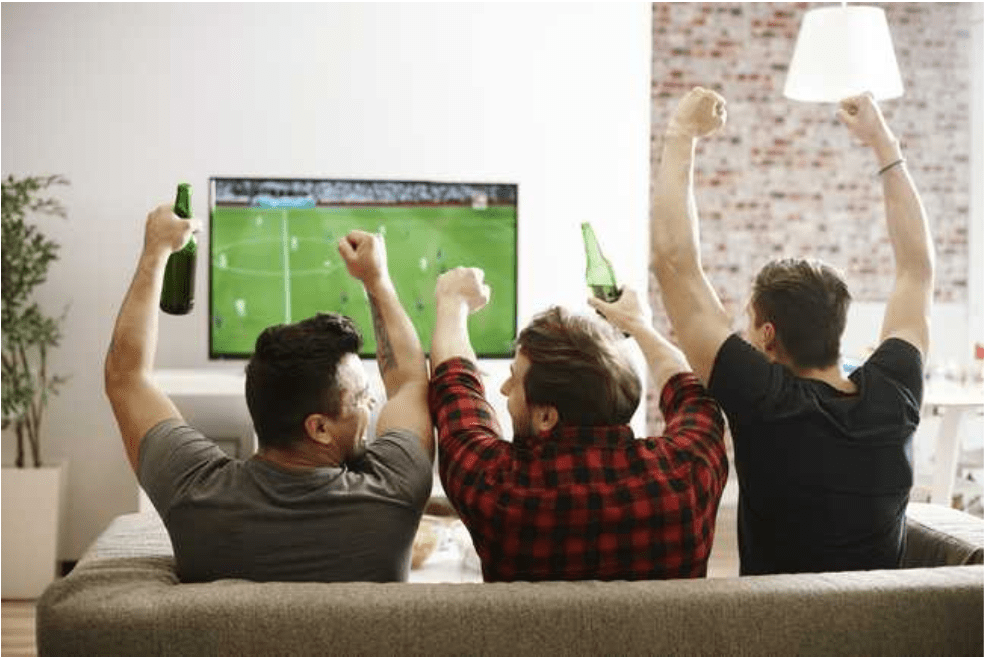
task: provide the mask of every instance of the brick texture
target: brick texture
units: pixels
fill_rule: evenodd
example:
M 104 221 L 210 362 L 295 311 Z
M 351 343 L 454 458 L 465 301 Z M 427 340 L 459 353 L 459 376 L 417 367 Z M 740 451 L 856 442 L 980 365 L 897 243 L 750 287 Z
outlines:
M 651 176 L 655 176 L 660 157 L 664 127 L 679 98 L 693 86 L 706 86 L 726 97 L 729 119 L 724 130 L 699 144 L 696 162 L 696 195 L 701 225 L 703 265 L 730 315 L 740 316 L 754 276 L 768 259 L 787 256 L 820 258 L 844 272 L 855 301 L 884 301 L 892 288 L 894 263 L 885 228 L 882 190 L 871 151 L 855 143 L 835 116 L 836 105 L 800 103 L 784 98 L 782 91 L 802 16 L 818 3 L 654 3 L 653 22 Z M 886 120 L 902 142 L 909 166 L 930 220 L 936 248 L 936 302 L 965 302 L 967 294 L 970 151 L 970 28 L 973 6 L 962 3 L 872 3 L 886 12 L 904 85 L 904 97 L 881 103 Z M 649 293 L 657 326 L 671 336 L 653 276 Z M 659 432 L 663 424 L 653 389 L 648 395 L 648 432 Z

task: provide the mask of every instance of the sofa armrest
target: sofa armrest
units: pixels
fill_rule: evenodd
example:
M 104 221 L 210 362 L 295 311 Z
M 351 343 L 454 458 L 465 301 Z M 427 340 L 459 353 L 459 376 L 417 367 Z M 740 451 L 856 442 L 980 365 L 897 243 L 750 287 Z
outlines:
M 158 514 L 154 511 L 124 514 L 115 518 L 86 551 L 79 561 L 79 566 L 88 562 L 112 558 L 135 558 L 150 557 L 173 558 L 173 549 L 166 529 Z
M 907 509 L 907 520 L 905 553 L 901 566 L 905 568 L 984 564 L 984 520 L 966 513 L 939 505 L 923 503 L 910 503 Z

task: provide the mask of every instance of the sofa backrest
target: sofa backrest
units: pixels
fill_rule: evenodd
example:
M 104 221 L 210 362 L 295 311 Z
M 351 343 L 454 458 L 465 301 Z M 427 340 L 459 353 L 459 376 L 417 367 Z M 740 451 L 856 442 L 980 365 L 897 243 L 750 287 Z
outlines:
M 523 655 L 564 654 L 604 655 L 905 655 L 983 655 L 983 566 L 955 566 L 878 571 L 637 582 L 576 582 L 471 584 L 271 583 L 225 580 L 202 584 L 179 584 L 166 535 L 156 516 L 126 515 L 115 520 L 70 575 L 54 583 L 39 600 L 37 622 L 38 647 L 41 655 Z

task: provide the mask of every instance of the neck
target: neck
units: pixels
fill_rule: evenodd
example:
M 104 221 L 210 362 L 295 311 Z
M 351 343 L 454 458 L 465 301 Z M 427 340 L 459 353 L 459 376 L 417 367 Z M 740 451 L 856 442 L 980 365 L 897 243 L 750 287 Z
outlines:
M 337 451 L 315 450 L 305 449 L 304 443 L 309 443 L 306 441 L 290 448 L 262 447 L 255 453 L 254 458 L 271 463 L 287 470 L 309 470 L 326 467 L 339 467 L 343 460 L 333 453 Z
M 852 381 L 845 377 L 839 364 L 837 363 L 826 368 L 808 368 L 800 369 L 789 365 L 789 367 L 794 374 L 801 378 L 812 379 L 822 381 L 828 384 L 838 390 L 847 393 L 857 393 L 857 387 Z

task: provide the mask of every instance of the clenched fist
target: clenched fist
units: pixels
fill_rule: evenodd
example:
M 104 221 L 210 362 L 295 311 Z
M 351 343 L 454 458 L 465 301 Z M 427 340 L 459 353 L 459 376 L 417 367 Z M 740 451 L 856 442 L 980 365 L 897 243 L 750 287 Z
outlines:
M 681 99 L 669 123 L 667 134 L 691 137 L 704 137 L 712 134 L 724 125 L 727 117 L 726 103 L 722 96 L 713 91 L 696 86 Z
M 367 286 L 372 285 L 388 278 L 387 261 L 385 245 L 382 236 L 358 230 L 354 230 L 338 241 L 338 248 L 341 256 L 350 274 Z
M 895 141 L 893 135 L 886 123 L 880 109 L 871 93 L 867 92 L 863 94 L 847 98 L 842 100 L 837 115 L 841 122 L 847 126 L 851 133 L 865 145 L 876 148 Z
M 490 287 L 484 283 L 484 271 L 478 268 L 457 267 L 444 273 L 438 278 L 436 286 L 436 296 L 438 303 L 450 302 L 455 303 L 466 302 L 470 314 L 484 307 L 489 301 L 491 292 Z

